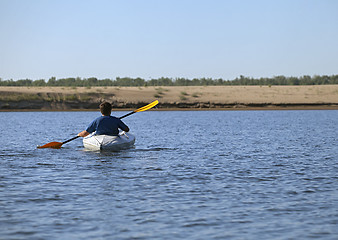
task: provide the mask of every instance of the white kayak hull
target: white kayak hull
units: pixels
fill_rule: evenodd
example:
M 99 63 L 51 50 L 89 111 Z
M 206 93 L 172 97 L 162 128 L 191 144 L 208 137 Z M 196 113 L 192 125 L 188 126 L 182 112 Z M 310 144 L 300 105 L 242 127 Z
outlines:
M 135 136 L 129 133 L 122 132 L 117 136 L 102 135 L 98 135 L 92 134 L 84 138 L 83 141 L 84 148 L 89 150 L 100 151 L 100 150 L 105 151 L 119 151 L 125 149 L 132 148 L 135 142 Z

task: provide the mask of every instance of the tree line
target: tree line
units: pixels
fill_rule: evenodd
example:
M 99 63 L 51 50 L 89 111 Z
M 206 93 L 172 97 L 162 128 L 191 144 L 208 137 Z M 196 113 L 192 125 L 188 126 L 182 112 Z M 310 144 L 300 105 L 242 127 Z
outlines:
M 46 86 L 52 87 L 53 86 L 78 87 L 105 86 L 183 86 L 217 86 L 226 85 L 230 86 L 249 85 L 270 85 L 317 85 L 338 84 L 338 75 L 334 75 L 328 76 L 329 75 L 317 76 L 319 75 L 311 76 L 306 75 L 299 77 L 293 77 L 277 76 L 269 78 L 255 78 L 241 76 L 232 80 L 225 80 L 221 78 L 217 79 L 209 78 L 196 78 L 192 79 L 182 78 L 169 78 L 163 77 L 155 79 L 146 80 L 141 78 L 119 77 L 115 79 L 98 79 L 94 77 L 90 78 L 63 78 L 57 79 L 54 77 L 49 78 L 47 81 L 43 79 L 37 80 L 23 79 L 15 81 L 11 79 L 9 80 L 2 80 L 0 77 L 0 86 L 26 86 L 30 87 L 37 86 L 41 87 Z

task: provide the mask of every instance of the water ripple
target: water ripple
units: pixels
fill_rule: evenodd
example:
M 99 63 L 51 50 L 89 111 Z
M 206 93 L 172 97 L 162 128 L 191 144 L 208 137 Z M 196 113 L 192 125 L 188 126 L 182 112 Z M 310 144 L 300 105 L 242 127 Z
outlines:
M 112 153 L 84 151 L 80 141 L 72 141 L 60 149 L 36 149 L 36 145 L 48 141 L 71 138 L 98 114 L 89 112 L 2 113 L 2 132 L 10 132 L 7 138 L 2 138 L 0 154 L 0 239 L 305 239 L 309 238 L 334 239 L 338 236 L 337 225 L 338 180 L 337 111 L 275 111 L 193 112 L 147 112 L 125 119 L 137 137 L 135 149 Z M 15 123 L 28 132 L 17 131 L 10 122 Z M 152 121 L 152 127 L 148 129 L 136 127 L 145 125 Z M 47 132 L 38 126 L 46 122 L 46 129 L 52 129 Z M 50 124 L 55 119 L 60 120 Z

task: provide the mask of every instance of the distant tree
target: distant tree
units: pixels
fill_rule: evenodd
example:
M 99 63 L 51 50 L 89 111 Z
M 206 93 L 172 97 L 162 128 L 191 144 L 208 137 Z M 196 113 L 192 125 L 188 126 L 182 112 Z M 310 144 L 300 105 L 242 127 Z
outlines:
M 330 80 L 330 84 L 338 84 L 338 75 L 333 75 L 335 76 L 331 76 Z
M 46 84 L 45 80 L 41 79 L 39 80 L 37 80 L 33 81 L 32 85 L 35 86 L 46 86 Z
M 47 85 L 50 86 L 56 86 L 56 78 L 54 77 L 52 77 L 48 80 Z
M 32 82 L 34 81 L 27 79 L 23 80 L 20 80 L 16 81 L 16 84 L 19 86 L 32 86 Z

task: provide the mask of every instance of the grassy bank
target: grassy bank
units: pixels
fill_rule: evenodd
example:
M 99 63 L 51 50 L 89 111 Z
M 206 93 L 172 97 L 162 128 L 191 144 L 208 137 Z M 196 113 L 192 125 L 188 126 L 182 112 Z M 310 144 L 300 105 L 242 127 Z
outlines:
M 98 104 L 103 101 L 107 101 L 112 102 L 115 108 L 134 108 L 150 102 L 157 98 L 160 102 L 158 109 L 234 109 L 295 108 L 305 109 L 314 108 L 322 108 L 337 109 L 338 101 L 338 85 L 312 85 L 310 86 L 211 86 L 167 87 L 0 87 L 0 110 L 66 110 L 97 109 Z

